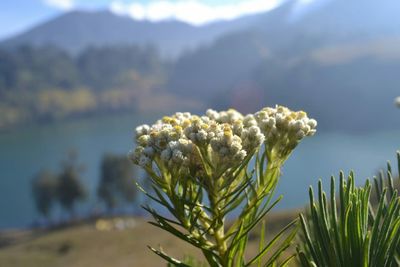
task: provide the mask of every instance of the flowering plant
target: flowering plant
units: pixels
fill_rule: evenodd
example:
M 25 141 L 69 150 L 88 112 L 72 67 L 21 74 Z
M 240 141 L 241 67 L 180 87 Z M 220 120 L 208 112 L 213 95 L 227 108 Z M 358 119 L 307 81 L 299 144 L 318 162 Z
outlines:
M 165 117 L 151 126 L 143 125 L 136 128 L 136 148 L 130 152 L 130 157 L 134 163 L 141 166 L 148 174 L 153 184 L 154 196 L 144 191 L 149 197 L 166 208 L 171 216 L 165 217 L 150 207 L 144 207 L 156 220 L 150 223 L 167 231 L 201 250 L 209 266 L 249 266 L 255 264 L 259 266 L 270 266 L 279 262 L 283 265 L 287 264 L 293 256 L 283 259 L 279 259 L 291 242 L 295 235 L 294 222 L 291 223 L 268 242 L 264 242 L 264 229 L 262 230 L 259 253 L 246 261 L 245 256 L 249 233 L 281 199 L 273 200 L 273 193 L 279 179 L 282 166 L 293 150 L 304 137 L 313 135 L 316 131 L 317 121 L 308 118 L 304 111 L 292 111 L 285 107 L 277 106 L 273 108 L 265 108 L 255 114 L 243 115 L 232 109 L 220 112 L 209 110 L 202 117 L 186 113 L 177 113 L 169 117 Z M 150 249 L 170 263 L 179 266 L 190 266 L 167 255 L 162 250 Z M 237 216 L 227 225 L 226 218 L 233 213 Z

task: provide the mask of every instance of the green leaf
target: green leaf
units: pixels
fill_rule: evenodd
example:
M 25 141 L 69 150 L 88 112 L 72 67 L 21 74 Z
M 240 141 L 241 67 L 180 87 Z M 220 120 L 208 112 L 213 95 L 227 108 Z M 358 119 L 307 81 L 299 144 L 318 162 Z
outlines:
M 162 258 L 168 262 L 172 264 L 177 267 L 192 267 L 190 266 L 185 264 L 180 261 L 173 258 L 167 255 L 163 252 L 155 249 L 150 246 L 148 246 L 149 249 Z
M 271 248 L 274 248 L 274 246 L 281 238 L 286 232 L 290 228 L 297 223 L 297 220 L 294 220 L 282 229 L 260 252 L 245 265 L 245 267 L 247 267 L 251 265 L 262 258 Z M 297 232 L 297 229 L 294 229 L 283 242 L 283 243 L 278 246 L 276 251 L 271 257 L 268 261 L 268 262 L 273 261 L 284 251 L 291 242 L 295 236 Z M 262 237 L 263 241 L 264 237 Z

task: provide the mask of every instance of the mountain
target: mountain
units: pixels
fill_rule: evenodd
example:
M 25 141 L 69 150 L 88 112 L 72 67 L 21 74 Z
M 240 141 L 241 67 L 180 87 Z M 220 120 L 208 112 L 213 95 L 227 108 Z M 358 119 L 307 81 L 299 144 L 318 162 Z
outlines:
M 108 11 L 97 11 L 93 12 L 85 11 L 72 11 L 50 20 L 14 37 L 3 41 L 1 45 L 7 47 L 13 47 L 24 44 L 37 46 L 52 45 L 65 49 L 75 54 L 91 46 L 102 47 L 100 46 L 116 45 L 120 46 L 127 45 L 152 45 L 159 49 L 163 55 L 170 57 L 174 57 L 186 50 L 193 49 L 202 44 L 209 43 L 222 34 L 245 27 L 250 24 L 254 19 L 254 15 L 229 22 L 221 22 L 209 24 L 201 27 L 196 27 L 182 22 L 174 21 L 165 21 L 156 23 L 145 21 L 137 21 L 127 17 L 116 15 Z
M 206 106 L 220 109 L 234 107 L 244 112 L 252 112 L 266 105 L 284 104 L 296 109 L 303 109 L 319 120 L 320 128 L 332 130 L 359 131 L 400 127 L 400 115 L 393 104 L 394 98 L 400 94 L 398 75 L 400 67 L 400 18 L 397 14 L 400 4 L 397 0 L 386 0 L 378 3 L 374 0 L 317 0 L 307 5 L 298 0 L 288 0 L 279 7 L 269 12 L 244 18 L 197 27 L 174 21 L 154 23 L 137 21 L 105 12 L 71 12 L 48 22 L 12 39 L 6 40 L 3 45 L 31 44 L 39 46 L 51 43 L 75 53 L 88 48 L 74 59 L 57 51 L 59 65 L 70 66 L 70 75 L 60 69 L 47 69 L 52 63 L 42 62 L 43 75 L 36 75 L 37 60 L 32 61 L 30 55 L 23 57 L 33 64 L 28 64 L 20 59 L 20 53 L 14 54 L 15 71 L 0 80 L 0 86 L 11 79 L 17 88 L 32 87 L 32 81 L 37 81 L 38 87 L 45 84 L 50 92 L 55 85 L 64 95 L 68 85 L 73 89 L 78 86 L 89 87 L 99 106 L 104 102 L 107 109 L 118 110 L 123 102 L 128 108 L 158 96 L 159 103 L 164 103 L 167 95 L 172 107 L 178 109 L 175 103 L 196 103 L 196 108 Z M 14 114 L 13 105 L 18 94 L 7 93 L 9 114 Z M 155 49 L 136 47 L 147 43 L 162 49 L 164 58 L 159 59 Z M 7 74 L 12 68 L 6 64 L 0 64 L 0 70 Z M 112 49 L 87 47 L 114 45 Z M 141 62 L 140 58 L 148 62 L 149 72 Z M 125 50 L 122 46 L 133 43 L 132 49 Z M 9 55 L 0 53 L 0 62 Z M 25 66 L 33 66 L 31 71 L 26 71 Z M 173 57 L 173 60 L 165 60 L 165 56 Z M 46 56 L 51 59 L 53 54 Z M 116 97 L 114 91 L 120 94 Z
M 285 104 L 293 108 L 306 110 L 320 121 L 321 128 L 332 130 L 367 130 L 387 128 L 399 128 L 400 115 L 393 104 L 393 100 L 400 92 L 397 73 L 400 68 L 400 18 L 396 15 L 400 7 L 400 3 L 390 0 L 378 3 L 372 0 L 329 0 L 298 15 L 294 14 L 300 3 L 296 1 L 288 1 L 279 8 L 258 17 L 254 24 L 243 30 L 231 33 L 218 39 L 211 45 L 185 55 L 179 59 L 169 81 L 168 89 L 180 95 L 190 95 L 203 100 L 211 106 L 220 108 L 235 107 L 245 112 L 254 111 L 265 105 Z

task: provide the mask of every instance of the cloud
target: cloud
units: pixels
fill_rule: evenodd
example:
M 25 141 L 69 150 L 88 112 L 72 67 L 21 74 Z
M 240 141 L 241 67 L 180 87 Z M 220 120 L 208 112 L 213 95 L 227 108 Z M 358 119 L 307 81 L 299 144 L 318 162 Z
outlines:
M 140 20 L 160 21 L 162 20 L 173 19 L 183 21 L 195 25 L 199 25 L 219 20 L 231 20 L 241 16 L 265 12 L 278 6 L 278 5 L 285 0 L 244 0 L 243 2 L 221 5 L 208 5 L 195 0 L 191 1 L 181 1 L 173 2 L 160 0 L 146 4 L 138 3 L 124 3 L 118 0 L 112 2 L 110 6 L 110 10 L 115 13 L 121 15 L 127 15 L 135 19 Z
M 74 6 L 74 0 L 44 0 L 44 3 L 49 6 L 54 7 L 58 9 L 65 10 L 69 10 L 73 8 Z

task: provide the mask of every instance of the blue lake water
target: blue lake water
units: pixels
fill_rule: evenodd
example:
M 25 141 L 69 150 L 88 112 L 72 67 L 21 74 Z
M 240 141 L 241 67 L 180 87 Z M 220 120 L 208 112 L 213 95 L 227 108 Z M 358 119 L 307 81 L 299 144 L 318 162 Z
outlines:
M 108 152 L 126 154 L 133 145 L 133 130 L 137 124 L 153 122 L 158 116 L 149 116 L 127 115 L 119 116 L 115 115 L 107 118 L 86 119 L 43 126 L 39 126 L 0 134 L 0 228 L 21 227 L 29 225 L 34 219 L 38 218 L 32 198 L 31 191 L 31 179 L 42 167 L 57 171 L 67 152 L 72 148 L 78 150 L 80 161 L 86 165 L 86 170 L 83 176 L 85 184 L 90 192 L 90 197 L 80 209 L 90 210 L 96 207 L 95 192 L 99 176 L 99 165 L 103 154 Z M 301 207 L 307 202 L 309 185 L 316 185 L 318 179 L 322 177 L 327 188 L 331 174 L 337 175 L 340 169 L 348 172 L 353 169 L 356 174 L 356 180 L 359 184 L 363 183 L 366 177 L 370 177 L 389 160 L 395 163 L 395 151 L 400 148 L 400 130 L 395 131 L 375 132 L 359 134 L 331 133 L 318 132 L 316 136 L 309 138 L 301 143 L 286 163 L 278 189 L 278 194 L 284 194 L 284 198 L 277 208 L 281 209 Z

